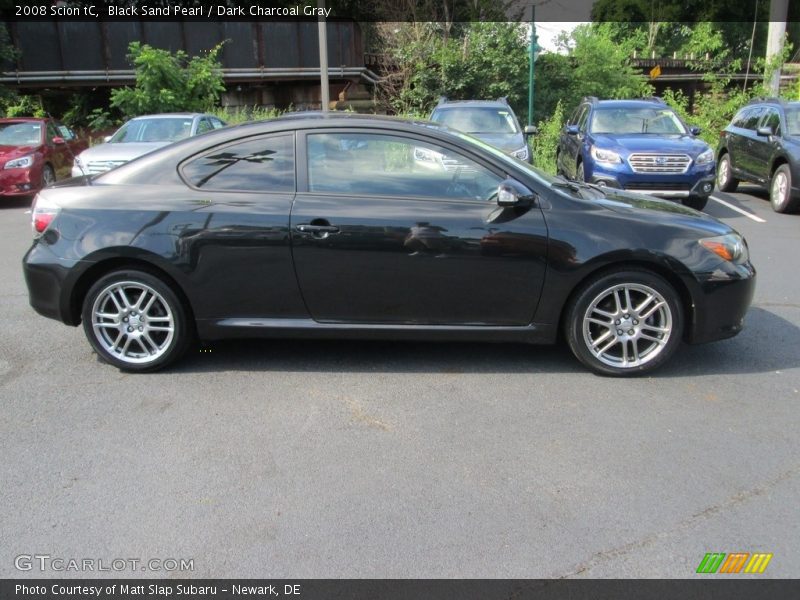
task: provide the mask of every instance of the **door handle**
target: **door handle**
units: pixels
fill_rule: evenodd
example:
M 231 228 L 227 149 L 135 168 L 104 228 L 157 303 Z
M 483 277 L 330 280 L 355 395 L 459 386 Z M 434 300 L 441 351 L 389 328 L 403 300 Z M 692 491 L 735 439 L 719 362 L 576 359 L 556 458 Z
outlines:
M 331 234 L 339 233 L 339 228 L 331 225 L 325 221 L 325 223 L 309 223 L 299 224 L 296 226 L 296 230 L 302 233 L 308 233 L 319 239 L 325 239 Z

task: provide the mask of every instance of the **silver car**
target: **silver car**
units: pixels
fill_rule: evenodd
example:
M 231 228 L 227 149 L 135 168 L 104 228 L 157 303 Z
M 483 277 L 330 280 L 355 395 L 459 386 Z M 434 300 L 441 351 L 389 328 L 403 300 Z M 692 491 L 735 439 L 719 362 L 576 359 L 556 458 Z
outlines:
M 225 122 L 210 114 L 192 113 L 170 113 L 137 117 L 128 121 L 103 143 L 89 148 L 76 157 L 71 171 L 72 177 L 102 173 L 149 152 L 179 140 L 226 126 Z

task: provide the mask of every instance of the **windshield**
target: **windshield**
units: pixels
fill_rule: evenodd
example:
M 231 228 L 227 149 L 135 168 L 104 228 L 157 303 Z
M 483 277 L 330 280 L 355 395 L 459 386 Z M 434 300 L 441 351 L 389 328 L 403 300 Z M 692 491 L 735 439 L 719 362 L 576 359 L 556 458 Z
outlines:
M 192 125 L 192 117 L 171 117 L 166 118 L 138 119 L 130 121 L 117 131 L 109 141 L 109 143 L 155 142 L 172 142 L 189 137 Z
M 642 108 L 599 108 L 594 111 L 590 125 L 590 132 L 598 134 L 613 134 L 617 135 L 632 134 L 683 134 L 687 133 L 686 129 L 672 109 L 661 107 L 644 107 Z
M 41 144 L 42 136 L 42 127 L 41 123 L 31 122 L 18 122 L 16 123 L 4 123 L 0 124 L 0 145 L 9 146 L 28 146 Z
M 800 104 L 794 104 L 786 107 L 785 114 L 787 125 L 787 131 L 789 136 L 800 136 Z
M 520 132 L 515 118 L 509 109 L 490 107 L 457 107 L 455 108 L 442 108 L 436 109 L 431 117 L 431 120 L 466 133 L 477 134 L 515 134 Z

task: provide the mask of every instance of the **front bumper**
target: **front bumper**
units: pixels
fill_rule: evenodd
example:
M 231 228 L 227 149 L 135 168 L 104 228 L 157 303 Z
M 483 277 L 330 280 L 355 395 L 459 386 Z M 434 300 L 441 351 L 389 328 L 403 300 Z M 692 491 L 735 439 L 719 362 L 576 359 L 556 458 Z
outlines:
M 595 162 L 590 172 L 586 172 L 586 178 L 589 182 L 614 188 L 641 194 L 646 194 L 664 198 L 675 199 L 694 197 L 707 197 L 713 192 L 715 181 L 715 163 L 700 166 L 692 165 L 685 174 L 658 174 L 636 173 L 625 163 L 609 165 L 602 163 Z
M 754 294 L 756 282 L 756 271 L 750 262 L 740 265 L 725 263 L 713 272 L 699 276 L 697 282 L 699 289 L 693 294 L 694 304 L 687 335 L 687 341 L 694 344 L 704 343 L 729 338 L 738 334 L 743 327 L 745 315 L 751 303 Z
M 40 190 L 41 186 L 41 173 L 33 173 L 33 167 L 30 168 L 0 169 L 0 196 L 9 197 L 29 196 L 34 194 Z

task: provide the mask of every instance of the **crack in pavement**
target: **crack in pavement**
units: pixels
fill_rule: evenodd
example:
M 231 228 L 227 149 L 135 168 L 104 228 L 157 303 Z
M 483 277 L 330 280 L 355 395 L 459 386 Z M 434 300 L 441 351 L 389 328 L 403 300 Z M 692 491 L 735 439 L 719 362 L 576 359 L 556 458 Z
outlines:
M 751 499 L 761 496 L 780 484 L 800 474 L 800 464 L 755 487 L 735 494 L 722 502 L 712 505 L 679 522 L 673 528 L 657 533 L 653 533 L 618 547 L 596 552 L 583 562 L 578 564 L 572 571 L 555 577 L 559 579 L 570 578 L 584 573 L 598 564 L 628 554 L 633 551 L 641 549 L 665 538 L 677 532 L 690 529 L 698 522 L 712 517 L 723 511 L 744 503 Z

